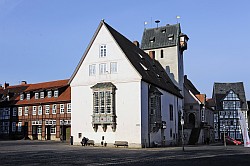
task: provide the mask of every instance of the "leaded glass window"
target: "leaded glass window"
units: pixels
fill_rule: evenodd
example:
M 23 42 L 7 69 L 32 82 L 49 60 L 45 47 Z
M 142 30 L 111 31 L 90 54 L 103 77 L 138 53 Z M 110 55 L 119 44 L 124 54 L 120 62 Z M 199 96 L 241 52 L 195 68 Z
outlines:
M 112 83 L 108 82 L 109 83 L 99 83 L 90 88 L 93 89 L 93 107 L 92 124 L 95 131 L 97 132 L 98 126 L 101 125 L 105 133 L 108 125 L 111 125 L 112 130 L 115 131 L 116 129 L 116 122 L 115 103 L 115 92 L 116 88 Z

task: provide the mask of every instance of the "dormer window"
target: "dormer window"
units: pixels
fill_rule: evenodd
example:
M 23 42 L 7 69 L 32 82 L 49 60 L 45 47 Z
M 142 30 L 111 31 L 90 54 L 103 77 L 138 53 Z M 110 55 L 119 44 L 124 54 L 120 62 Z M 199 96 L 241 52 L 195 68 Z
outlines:
M 166 33 L 166 29 L 162 29 L 161 31 L 162 33 Z
M 30 93 L 28 93 L 26 98 L 28 99 L 26 100 L 30 100 Z
M 155 37 L 153 36 L 154 37 L 150 37 L 149 41 L 153 43 L 154 41 L 155 43 Z
M 173 34 L 169 34 L 168 36 L 168 40 L 171 41 L 173 40 L 174 36 Z
M 24 98 L 24 94 L 21 94 L 20 96 L 20 100 L 23 100 Z
M 50 98 L 52 97 L 52 91 L 48 91 L 47 93 L 49 94 L 47 94 L 49 99 Z
M 35 94 L 35 99 L 39 99 L 39 93 L 37 91 Z
M 40 98 L 43 99 L 44 97 L 44 92 L 40 92 Z
M 58 90 L 55 90 L 54 93 L 54 97 L 58 97 Z

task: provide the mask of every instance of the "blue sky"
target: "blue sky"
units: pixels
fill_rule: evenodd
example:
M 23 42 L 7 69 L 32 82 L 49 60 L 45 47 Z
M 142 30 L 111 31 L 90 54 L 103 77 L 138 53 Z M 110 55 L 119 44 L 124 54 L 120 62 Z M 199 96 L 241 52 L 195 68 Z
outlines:
M 168 24 L 175 24 L 177 14 L 181 17 L 178 21 L 181 23 L 182 31 L 189 36 L 188 49 L 185 53 L 184 57 L 185 73 L 201 93 L 206 93 L 208 97 L 211 97 L 214 82 L 236 82 L 243 81 L 248 100 L 250 97 L 249 57 L 250 21 L 250 1 L 246 0 L 235 0 L 230 1 L 226 0 L 160 0 L 156 1 L 148 0 L 109 0 L 105 1 L 95 0 L 88 1 L 82 0 L 0 0 L 0 60 L 1 64 L 0 79 L 0 85 L 7 81 L 12 85 L 21 83 L 20 81 L 25 80 L 29 83 L 35 83 L 70 78 L 80 59 L 92 37 L 101 19 L 105 19 L 107 23 L 117 30 L 132 41 L 135 40 L 141 41 L 144 25 L 144 21 L 148 21 L 147 28 L 156 27 L 154 21 L 158 19 L 161 21 L 159 27 Z

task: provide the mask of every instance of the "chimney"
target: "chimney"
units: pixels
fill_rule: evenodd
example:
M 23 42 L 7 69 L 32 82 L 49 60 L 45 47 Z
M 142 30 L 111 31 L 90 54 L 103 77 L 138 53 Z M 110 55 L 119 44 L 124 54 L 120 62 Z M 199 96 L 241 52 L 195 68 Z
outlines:
M 149 51 L 149 55 L 151 59 L 155 59 L 155 51 Z
M 137 46 L 138 48 L 139 46 L 139 42 L 137 41 L 133 41 L 133 44 Z
M 27 81 L 21 81 L 21 85 L 26 85 L 27 83 Z
M 9 85 L 10 84 L 5 82 L 3 88 L 6 89 Z

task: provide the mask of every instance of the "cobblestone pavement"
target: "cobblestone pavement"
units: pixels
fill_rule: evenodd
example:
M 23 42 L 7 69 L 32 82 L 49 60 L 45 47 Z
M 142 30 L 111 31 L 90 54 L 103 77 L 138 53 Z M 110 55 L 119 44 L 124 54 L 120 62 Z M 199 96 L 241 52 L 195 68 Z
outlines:
M 56 142 L 52 141 L 41 141 L 19 140 L 17 141 L 0 141 L 0 166 L 5 165 L 61 165 L 59 166 L 68 165 L 89 165 L 93 166 L 106 165 L 137 165 L 141 166 L 154 165 L 180 165 L 186 166 L 190 165 L 195 166 L 195 165 L 206 166 L 206 165 L 213 166 L 229 165 L 238 166 L 250 165 L 250 148 L 245 148 L 242 146 L 229 146 L 225 147 L 221 145 L 217 146 L 191 146 L 185 147 L 185 151 L 183 152 L 181 147 L 154 148 L 146 149 L 133 149 L 120 147 L 118 148 L 92 147 L 72 146 L 67 143 Z

